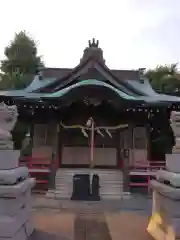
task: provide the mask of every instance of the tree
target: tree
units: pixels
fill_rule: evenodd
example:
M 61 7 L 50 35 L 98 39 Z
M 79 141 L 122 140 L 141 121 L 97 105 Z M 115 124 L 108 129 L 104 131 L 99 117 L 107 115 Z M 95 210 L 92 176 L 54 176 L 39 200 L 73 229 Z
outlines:
M 155 69 L 151 69 L 146 72 L 145 75 L 150 81 L 150 82 L 152 86 L 156 91 L 161 92 L 173 93 L 178 90 L 180 90 L 180 74 L 177 69 L 177 64 L 171 64 L 170 66 L 166 65 L 165 66 L 161 65 L 156 67 Z
M 23 31 L 19 32 L 21 33 L 15 34 L 15 37 L 8 47 L 6 47 L 4 53 L 6 57 L 6 60 L 1 61 L 1 70 L 4 74 L 3 73 L 2 79 L 0 83 L 0 88 L 2 89 L 7 88 L 20 89 L 26 87 L 30 83 L 33 78 L 33 75 L 35 75 L 38 67 L 43 65 L 42 60 L 41 62 L 41 57 L 37 56 L 37 47 L 35 41 L 30 37 Z
M 15 73 L 15 72 L 11 74 L 7 73 L 8 74 L 2 74 L 0 84 L 0 88 L 1 90 L 6 89 L 22 89 L 26 87 L 30 84 L 33 79 L 34 75 L 32 74 L 24 74 L 26 75 Z
M 6 59 L 1 62 L 1 72 L 2 70 L 0 85 L 0 89 L 20 89 L 24 88 L 30 84 L 33 79 L 33 77 L 36 73 L 38 67 L 43 65 L 42 60 L 41 62 L 41 57 L 37 56 L 37 47 L 35 41 L 30 37 L 23 31 L 17 34 L 16 33 L 13 40 L 10 45 L 6 47 L 4 52 Z M 15 149 L 21 149 L 22 142 L 28 130 L 28 124 L 23 123 L 19 118 L 15 127 L 12 132 L 12 135 Z

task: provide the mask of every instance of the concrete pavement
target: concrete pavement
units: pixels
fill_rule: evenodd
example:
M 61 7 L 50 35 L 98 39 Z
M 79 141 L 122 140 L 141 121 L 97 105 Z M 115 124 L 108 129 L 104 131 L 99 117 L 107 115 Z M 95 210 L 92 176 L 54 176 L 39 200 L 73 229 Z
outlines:
M 44 198 L 36 198 L 33 204 L 34 208 L 32 220 L 36 230 L 30 239 L 33 240 L 85 240 L 133 240 L 147 240 L 151 239 L 146 230 L 151 210 L 151 199 L 140 196 L 136 196 L 131 199 L 127 199 L 122 201 L 107 201 L 92 203 L 79 202 L 52 200 L 48 200 Z

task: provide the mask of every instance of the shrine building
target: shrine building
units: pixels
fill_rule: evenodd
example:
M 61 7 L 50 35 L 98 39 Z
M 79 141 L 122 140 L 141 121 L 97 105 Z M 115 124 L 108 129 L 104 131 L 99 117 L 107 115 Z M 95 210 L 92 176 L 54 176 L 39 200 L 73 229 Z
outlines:
M 50 192 L 61 198 L 70 198 L 73 190 L 73 176 L 76 174 L 98 174 L 100 183 L 100 198 L 117 198 L 129 192 L 129 167 L 135 165 L 147 165 L 149 161 L 162 160 L 163 154 L 159 160 L 152 150 L 152 140 L 154 135 L 171 132 L 169 121 L 170 111 L 180 109 L 180 98 L 172 96 L 156 93 L 152 88 L 148 80 L 143 75 L 143 69 L 133 70 L 117 70 L 109 69 L 103 56 L 103 52 L 99 45 L 99 42 L 94 39 L 89 43 L 76 67 L 72 69 L 68 68 L 45 68 L 39 69 L 31 84 L 26 89 L 20 90 L 0 91 L 0 100 L 9 105 L 17 105 L 20 120 L 25 122 L 29 125 L 30 131 L 32 148 L 31 156 L 34 161 L 44 161 L 49 162 L 49 173 L 50 179 L 49 192 Z

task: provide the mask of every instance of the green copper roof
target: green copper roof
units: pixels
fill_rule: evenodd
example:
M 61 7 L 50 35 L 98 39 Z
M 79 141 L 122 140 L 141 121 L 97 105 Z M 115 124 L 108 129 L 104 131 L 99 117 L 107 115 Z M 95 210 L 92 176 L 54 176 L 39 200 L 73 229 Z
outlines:
M 11 97 L 16 96 L 14 97 L 18 96 L 22 96 L 22 97 L 44 86 L 45 86 L 51 82 L 51 83 L 55 81 L 57 79 L 55 78 L 48 78 L 41 80 L 40 81 L 38 76 L 35 76 L 34 79 L 31 84 L 24 89 L 20 90 L 6 90 L 0 91 L 0 96 L 13 96 Z
M 58 91 L 54 93 L 49 94 L 45 94 L 44 97 L 52 98 L 56 97 L 54 98 L 60 97 L 66 94 L 73 89 L 78 88 L 84 86 L 101 86 L 107 88 L 111 90 L 122 98 L 128 100 L 136 100 L 136 97 L 131 96 L 117 89 L 109 84 L 106 83 L 98 80 L 92 79 L 87 79 L 89 80 L 84 80 L 70 86 L 62 90 Z
M 21 93 L 23 92 L 17 92 L 17 97 L 22 97 L 31 99 L 48 98 L 60 98 L 70 92 L 71 90 L 79 88 L 85 86 L 101 86 L 109 89 L 119 96 L 121 98 L 127 100 L 132 100 L 134 101 L 139 100 L 137 97 L 131 96 L 117 89 L 109 84 L 108 84 L 104 82 L 93 79 L 89 79 L 77 83 L 63 89 L 53 93 L 40 93 L 24 92 L 24 94 Z
M 29 100 L 38 101 L 42 99 L 55 99 L 60 98 L 71 92 L 71 90 L 76 89 L 87 86 L 99 86 L 104 88 L 108 88 L 109 90 L 114 92 L 120 99 L 132 101 L 138 101 L 142 103 L 154 104 L 163 103 L 169 103 L 180 102 L 180 98 L 178 97 L 161 94 L 157 94 L 157 93 L 151 91 L 151 93 L 144 96 L 133 96 L 126 93 L 122 91 L 103 81 L 101 81 L 94 79 L 87 79 L 89 80 L 84 80 L 77 83 L 73 84 L 70 86 L 55 92 L 51 93 L 39 93 L 33 92 L 33 90 L 38 88 L 39 84 L 36 79 L 36 84 L 23 90 L 0 91 L 0 96 L 25 99 Z M 140 83 L 135 82 L 131 83 L 131 84 L 137 87 L 140 87 Z M 143 86 L 150 93 L 150 90 L 147 89 L 151 86 L 148 87 L 147 83 L 146 82 L 147 87 Z M 45 83 L 41 84 L 39 85 L 44 85 Z

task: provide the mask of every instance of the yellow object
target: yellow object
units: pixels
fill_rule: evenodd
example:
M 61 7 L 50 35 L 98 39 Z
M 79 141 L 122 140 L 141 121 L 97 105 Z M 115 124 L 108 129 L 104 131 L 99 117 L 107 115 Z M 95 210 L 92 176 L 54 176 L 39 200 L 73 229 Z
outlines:
M 166 238 L 165 234 L 161 227 L 162 223 L 162 219 L 160 215 L 158 213 L 154 212 L 151 217 L 149 222 L 147 230 L 148 232 L 154 239 L 159 240 L 165 240 Z
M 166 240 L 175 240 L 176 238 L 175 233 L 172 227 L 170 225 L 167 229 L 167 233 Z
M 151 217 L 147 228 L 148 233 L 156 240 L 175 240 L 176 238 L 175 233 L 172 227 L 170 226 L 165 227 L 165 229 L 164 229 L 163 224 L 163 221 L 160 215 L 156 212 L 154 212 Z M 163 229 L 165 230 L 163 232 Z

